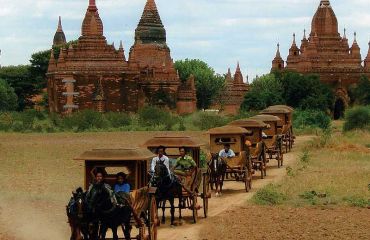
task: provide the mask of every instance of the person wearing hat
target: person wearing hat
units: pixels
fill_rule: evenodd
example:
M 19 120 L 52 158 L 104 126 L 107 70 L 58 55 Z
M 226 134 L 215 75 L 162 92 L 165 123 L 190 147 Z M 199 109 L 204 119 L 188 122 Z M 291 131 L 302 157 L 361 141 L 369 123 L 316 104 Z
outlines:
M 163 162 L 164 164 L 167 168 L 169 173 L 171 172 L 170 169 L 170 162 L 169 158 L 165 155 L 165 147 L 163 146 L 159 146 L 156 151 L 157 155 L 157 156 L 152 159 L 150 170 L 152 174 L 153 172 L 154 174 L 156 165 L 159 162 Z
M 219 157 L 223 159 L 232 158 L 236 156 L 234 152 L 230 147 L 230 144 L 226 143 L 228 144 L 224 144 L 224 149 L 222 149 L 219 153 Z

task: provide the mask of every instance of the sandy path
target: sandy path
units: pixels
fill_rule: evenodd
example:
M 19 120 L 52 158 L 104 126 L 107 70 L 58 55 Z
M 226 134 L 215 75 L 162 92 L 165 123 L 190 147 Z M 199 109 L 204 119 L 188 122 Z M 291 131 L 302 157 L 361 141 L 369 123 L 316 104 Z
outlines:
M 284 155 L 284 167 L 279 169 L 275 160 L 270 161 L 266 179 L 261 180 L 258 176 L 254 177 L 252 184 L 252 191 L 248 193 L 245 192 L 243 182 L 226 182 L 224 186 L 224 192 L 223 197 L 217 198 L 212 195 L 212 198 L 209 202 L 209 217 L 213 217 L 230 209 L 240 206 L 252 197 L 257 190 L 271 183 L 275 183 L 281 181 L 284 176 L 286 176 L 286 167 L 295 164 L 298 158 L 302 145 L 313 138 L 309 136 L 303 136 L 301 137 L 297 137 L 295 146 L 292 152 Z M 167 239 L 168 240 L 191 239 L 191 240 L 204 239 L 200 231 L 207 220 L 203 218 L 203 212 L 201 208 L 199 222 L 196 224 L 192 224 L 191 211 L 189 210 L 183 211 L 185 217 L 182 226 L 172 227 L 172 228 L 167 224 L 159 228 L 158 237 L 159 240 Z M 169 213 L 167 209 L 167 216 Z M 167 218 L 167 223 L 169 222 Z

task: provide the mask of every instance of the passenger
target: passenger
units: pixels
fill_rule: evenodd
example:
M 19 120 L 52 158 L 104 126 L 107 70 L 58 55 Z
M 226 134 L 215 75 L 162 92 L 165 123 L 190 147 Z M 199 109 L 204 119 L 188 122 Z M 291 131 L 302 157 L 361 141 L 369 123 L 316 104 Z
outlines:
M 196 165 L 196 164 L 192 157 L 186 154 L 186 150 L 185 147 L 180 147 L 179 149 L 180 157 L 178 158 L 174 167 L 174 171 L 176 175 L 186 176 L 188 175 L 187 172 L 197 166 Z
M 165 147 L 163 146 L 159 146 L 156 151 L 157 155 L 157 156 L 152 159 L 151 166 L 150 170 L 152 174 L 155 172 L 155 168 L 157 163 L 161 161 L 162 162 L 164 163 L 167 168 L 169 173 L 171 172 L 169 167 L 170 163 L 169 159 L 165 154 Z
M 118 172 L 116 176 L 116 183 L 114 187 L 114 192 L 117 193 L 121 192 L 126 193 L 130 193 L 130 186 L 128 182 L 127 181 L 127 175 L 125 173 L 121 172 Z
M 232 158 L 236 156 L 233 150 L 231 149 L 230 148 L 230 144 L 224 144 L 224 149 L 219 152 L 219 157 L 223 159 Z

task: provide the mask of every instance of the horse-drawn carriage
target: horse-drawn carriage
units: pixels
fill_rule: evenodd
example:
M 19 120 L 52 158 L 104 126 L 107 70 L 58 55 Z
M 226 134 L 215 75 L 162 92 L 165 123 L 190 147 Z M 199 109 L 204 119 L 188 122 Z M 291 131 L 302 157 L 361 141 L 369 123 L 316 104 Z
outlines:
M 104 173 L 105 177 L 104 183 L 113 186 L 116 180 L 116 172 L 123 172 L 128 176 L 127 180 L 131 187 L 131 192 L 128 198 L 127 203 L 129 210 L 130 216 L 126 216 L 130 221 L 130 226 L 128 226 L 131 236 L 131 225 L 137 226 L 137 236 L 130 239 L 149 240 L 157 240 L 157 226 L 159 225 L 156 200 L 154 195 L 155 189 L 149 188 L 148 185 L 149 178 L 147 174 L 150 162 L 154 156 L 151 152 L 144 148 L 133 148 L 131 149 L 97 149 L 85 152 L 74 160 L 84 161 L 85 187 L 87 190 L 90 184 L 94 182 L 95 175 L 99 172 Z M 112 204 L 112 209 L 102 211 L 102 214 L 112 214 L 118 207 Z M 113 239 L 118 239 L 115 235 L 113 230 Z M 114 215 L 106 215 L 110 218 L 114 218 Z M 121 239 L 127 239 L 126 235 L 125 238 L 118 238 Z
M 191 210 L 194 223 L 198 222 L 198 212 L 202 207 L 205 219 L 208 213 L 208 201 L 211 196 L 209 189 L 209 176 L 208 172 L 201 168 L 200 161 L 200 155 L 201 147 L 203 144 L 199 143 L 190 137 L 182 137 L 164 136 L 162 137 L 154 137 L 143 144 L 146 147 L 154 153 L 160 147 L 165 147 L 165 154 L 170 160 L 171 170 L 175 170 L 173 168 L 176 164 L 176 159 L 180 157 L 179 148 L 185 148 L 188 155 L 192 157 L 196 164 L 196 167 L 190 170 L 187 175 L 186 179 L 182 184 L 182 190 L 181 197 L 175 196 L 179 201 L 178 207 L 172 206 L 172 212 L 175 207 L 180 213 L 180 218 L 182 218 L 180 210 L 187 209 Z M 165 209 L 170 208 L 165 205 L 166 200 L 164 201 L 160 201 L 158 207 L 163 209 L 163 216 L 162 223 L 164 220 L 164 213 Z M 204 205 L 201 207 L 198 203 L 200 197 Z
M 221 193 L 225 174 L 228 174 L 232 176 L 232 180 L 240 181 L 244 182 L 246 192 L 249 192 L 252 186 L 252 165 L 249 148 L 245 144 L 246 136 L 252 133 L 243 128 L 234 126 L 224 126 L 208 130 L 208 134 L 210 135 L 210 152 L 211 154 L 209 163 L 209 167 L 211 174 L 210 184 L 212 189 L 215 184 L 217 193 Z M 224 159 L 219 159 L 219 152 L 224 148 L 225 144 L 229 146 L 235 154 L 235 157 Z M 217 190 L 220 184 L 220 191 Z
M 248 119 L 244 119 L 233 121 L 228 125 L 233 126 L 241 127 L 247 130 L 248 132 L 245 137 L 246 142 L 245 143 L 246 147 L 249 147 L 252 164 L 254 170 L 260 170 L 262 180 L 266 175 L 267 169 L 266 146 L 263 140 L 263 131 L 269 128 L 269 125 L 261 121 L 249 118 Z
M 293 117 L 293 113 L 294 109 L 288 106 L 282 105 L 274 105 L 276 106 L 271 106 L 262 111 L 261 110 L 261 114 L 271 115 L 279 117 L 281 119 L 278 123 L 278 133 L 283 136 L 282 137 L 286 152 L 290 151 L 292 149 L 294 142 L 295 137 L 294 137 L 292 121 Z
M 250 118 L 261 121 L 262 121 L 270 126 L 270 128 L 264 130 L 265 136 L 263 136 L 263 140 L 265 144 L 266 148 L 266 152 L 269 158 L 269 160 L 274 159 L 278 160 L 278 165 L 279 169 L 283 164 L 283 160 L 282 143 L 283 140 L 282 137 L 278 132 L 278 123 L 280 120 L 280 118 L 272 115 L 260 114 L 262 115 L 257 115 Z

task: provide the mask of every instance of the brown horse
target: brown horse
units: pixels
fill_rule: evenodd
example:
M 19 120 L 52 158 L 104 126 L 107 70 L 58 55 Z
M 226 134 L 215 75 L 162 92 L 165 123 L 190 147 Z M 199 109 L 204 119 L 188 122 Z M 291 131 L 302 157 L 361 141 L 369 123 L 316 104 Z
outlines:
M 83 240 L 89 239 L 89 220 L 86 202 L 86 195 L 81 188 L 77 188 L 76 192 L 72 192 L 72 197 L 69 203 L 66 208 L 67 215 L 69 224 L 71 229 L 71 235 L 70 240 L 78 240 L 85 239 Z
M 220 158 L 218 154 L 213 154 L 212 152 L 211 159 L 208 163 L 208 166 L 210 170 L 210 179 L 211 189 L 213 190 L 215 184 L 216 196 L 220 196 L 222 193 L 223 183 L 225 178 L 227 167 L 227 165 L 225 161 Z

